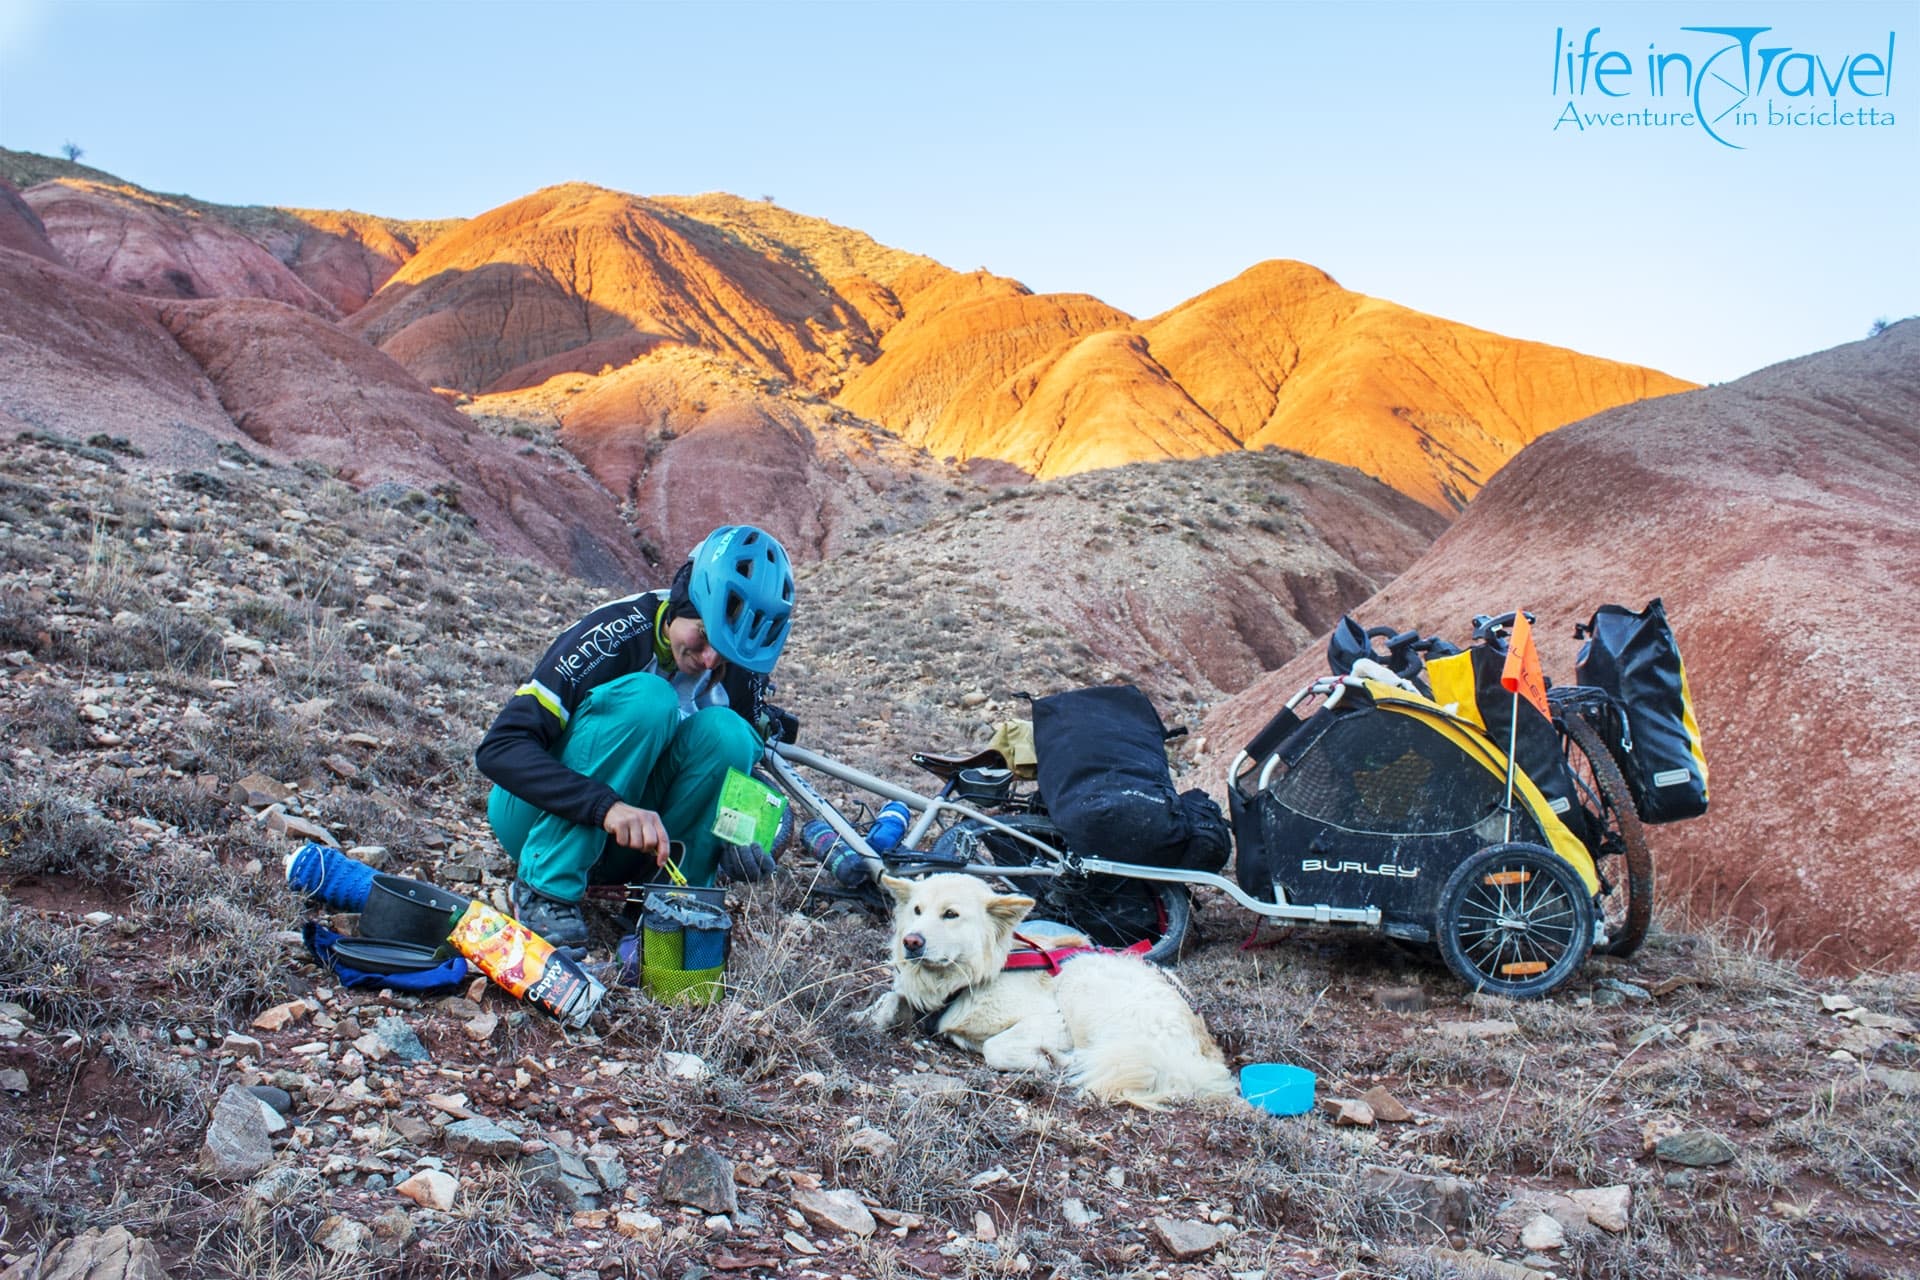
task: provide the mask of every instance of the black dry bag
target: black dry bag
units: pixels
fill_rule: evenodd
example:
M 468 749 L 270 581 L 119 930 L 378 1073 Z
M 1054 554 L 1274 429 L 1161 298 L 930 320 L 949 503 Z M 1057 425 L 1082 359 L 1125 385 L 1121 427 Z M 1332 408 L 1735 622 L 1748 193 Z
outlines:
M 1701 815 L 1709 804 L 1707 767 L 1680 653 L 1659 598 L 1637 613 L 1619 605 L 1602 605 L 1579 633 L 1585 640 L 1576 662 L 1576 683 L 1606 689 L 1625 713 L 1619 739 L 1621 763 L 1643 823 L 1663 823 Z
M 1087 857 L 1214 872 L 1224 866 L 1231 849 L 1231 833 L 1219 808 L 1203 790 L 1176 791 L 1167 762 L 1164 725 L 1148 698 L 1136 686 L 1097 686 L 1034 699 L 1033 722 L 1038 786 L 1049 815 L 1075 851 Z

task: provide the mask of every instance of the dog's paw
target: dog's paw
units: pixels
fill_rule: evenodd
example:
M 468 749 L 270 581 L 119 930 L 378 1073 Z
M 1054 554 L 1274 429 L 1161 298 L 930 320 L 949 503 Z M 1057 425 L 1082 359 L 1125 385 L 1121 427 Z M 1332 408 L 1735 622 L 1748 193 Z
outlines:
M 899 1025 L 905 1020 L 906 1004 L 902 997 L 896 992 L 889 991 L 881 996 L 871 1007 L 850 1016 L 854 1025 L 862 1025 L 877 1031 L 888 1031 Z

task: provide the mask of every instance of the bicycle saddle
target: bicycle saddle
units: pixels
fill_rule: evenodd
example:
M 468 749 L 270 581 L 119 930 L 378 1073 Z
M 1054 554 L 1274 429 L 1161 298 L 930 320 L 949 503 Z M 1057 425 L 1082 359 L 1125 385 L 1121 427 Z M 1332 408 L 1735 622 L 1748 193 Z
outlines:
M 1004 755 L 996 748 L 986 748 L 971 754 L 962 756 L 939 755 L 927 752 L 914 752 L 910 758 L 914 764 L 945 780 L 964 770 L 985 767 L 1004 769 L 1009 767 Z

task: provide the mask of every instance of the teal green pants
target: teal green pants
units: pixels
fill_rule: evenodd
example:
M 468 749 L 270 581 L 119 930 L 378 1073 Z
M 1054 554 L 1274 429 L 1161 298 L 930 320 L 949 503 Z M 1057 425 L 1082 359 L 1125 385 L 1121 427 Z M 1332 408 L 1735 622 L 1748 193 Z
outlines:
M 683 842 L 686 852 L 681 869 L 691 884 L 710 885 L 714 879 L 721 844 L 712 833 L 719 794 L 729 767 L 748 773 L 762 752 L 760 738 L 741 716 L 727 707 L 707 707 L 682 720 L 676 693 L 665 679 L 650 673 L 635 673 L 590 690 L 572 717 L 558 757 L 567 767 L 606 784 L 627 803 L 658 812 L 671 839 Z M 589 881 L 651 881 L 655 871 L 651 853 L 618 847 L 604 830 L 578 824 L 544 811 L 495 785 L 488 801 L 488 820 L 505 851 L 518 862 L 517 876 L 538 893 L 563 901 L 579 902 Z

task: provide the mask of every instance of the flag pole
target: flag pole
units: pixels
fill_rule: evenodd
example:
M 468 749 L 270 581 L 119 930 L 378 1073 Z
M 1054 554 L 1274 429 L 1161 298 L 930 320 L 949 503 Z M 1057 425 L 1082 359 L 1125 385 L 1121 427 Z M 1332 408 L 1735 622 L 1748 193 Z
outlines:
M 1505 809 L 1505 841 L 1511 843 L 1513 807 L 1513 797 L 1515 781 L 1515 753 L 1517 749 L 1517 736 L 1518 708 L 1520 695 L 1516 687 L 1513 697 L 1513 703 L 1510 714 L 1510 737 L 1507 758 Z

